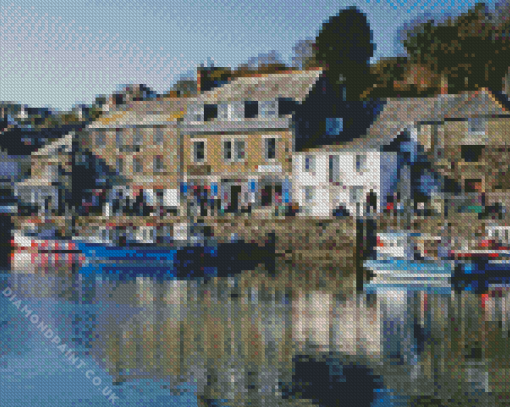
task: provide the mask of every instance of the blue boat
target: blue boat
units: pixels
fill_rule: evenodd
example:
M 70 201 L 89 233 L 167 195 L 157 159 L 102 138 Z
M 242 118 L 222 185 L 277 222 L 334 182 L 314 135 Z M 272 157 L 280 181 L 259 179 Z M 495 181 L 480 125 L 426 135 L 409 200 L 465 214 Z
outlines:
M 451 291 L 451 279 L 453 268 L 452 262 L 448 261 L 426 261 L 398 259 L 386 259 L 384 260 L 368 260 L 363 263 L 364 267 L 370 270 L 374 273 L 374 277 L 368 284 L 364 284 L 365 291 L 370 292 L 374 292 L 386 289 L 400 289 L 436 292 L 447 292 Z
M 269 272 L 274 273 L 275 268 L 274 247 L 274 238 L 265 248 L 261 248 L 256 244 L 239 241 L 213 246 L 203 246 L 199 245 L 179 247 L 164 247 L 152 245 L 142 245 L 121 247 L 99 243 L 76 242 L 78 248 L 87 258 L 86 264 L 82 268 L 82 273 L 87 274 L 91 273 L 132 277 L 138 275 L 149 276 L 161 276 L 177 278 L 195 278 L 233 275 L 245 270 L 252 270 L 260 263 L 264 263 Z

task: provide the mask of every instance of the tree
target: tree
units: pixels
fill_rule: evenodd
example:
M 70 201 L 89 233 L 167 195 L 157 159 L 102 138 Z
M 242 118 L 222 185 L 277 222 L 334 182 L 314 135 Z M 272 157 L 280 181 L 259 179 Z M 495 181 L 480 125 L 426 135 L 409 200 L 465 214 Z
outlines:
M 250 76 L 254 74 L 271 74 L 292 69 L 284 63 L 278 52 L 273 50 L 266 53 L 262 53 L 255 57 L 249 58 L 247 62 L 239 65 L 232 73 L 232 77 Z
M 407 31 L 403 44 L 406 49 L 410 62 L 428 67 L 432 71 L 447 78 L 449 91 L 454 93 L 464 90 L 474 90 L 484 87 L 488 87 L 499 90 L 501 86 L 501 80 L 508 68 L 508 59 L 510 55 L 510 50 L 506 36 L 502 34 L 502 30 L 494 26 L 484 3 L 478 3 L 467 12 L 443 22 L 437 23 L 432 19 Z
M 303 40 L 299 40 L 293 47 L 293 51 L 294 55 L 292 59 L 294 67 L 298 69 L 306 69 L 318 66 L 316 55 L 316 48 L 314 40 L 310 39 Z
M 344 76 L 347 89 L 347 99 L 358 99 L 360 94 L 371 84 L 369 62 L 375 50 L 375 45 L 373 41 L 373 35 L 365 15 L 355 7 L 350 7 L 333 16 L 323 26 L 315 40 L 318 64 L 326 69 L 326 75 L 333 86 L 338 86 Z
M 179 76 L 176 82 L 165 95 L 172 97 L 182 97 L 193 96 L 197 94 L 197 87 L 196 70 L 189 70 Z

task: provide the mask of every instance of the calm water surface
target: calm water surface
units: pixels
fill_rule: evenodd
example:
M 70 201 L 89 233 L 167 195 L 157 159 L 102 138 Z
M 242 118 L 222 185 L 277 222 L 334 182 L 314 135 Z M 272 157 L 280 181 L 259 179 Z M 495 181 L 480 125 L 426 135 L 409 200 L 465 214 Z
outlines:
M 76 271 L 58 276 L 4 273 L 1 278 L 0 289 L 8 287 L 63 340 L 102 382 L 98 387 L 85 374 L 85 368 L 78 369 L 5 296 L 0 296 L 0 406 L 105 406 L 112 405 L 101 392 L 106 385 L 119 397 L 114 406 L 243 406 L 330 405 L 354 406 L 447 405 L 510 405 L 510 345 L 508 335 L 508 288 L 494 290 L 485 295 L 463 292 L 436 293 L 424 290 L 380 290 L 373 294 L 357 293 L 354 288 L 354 277 L 342 278 L 316 270 L 298 270 L 282 263 L 278 265 L 276 277 L 270 277 L 262 270 L 245 272 L 235 277 L 192 281 L 160 280 L 144 276 L 121 281 L 105 276 L 87 276 Z

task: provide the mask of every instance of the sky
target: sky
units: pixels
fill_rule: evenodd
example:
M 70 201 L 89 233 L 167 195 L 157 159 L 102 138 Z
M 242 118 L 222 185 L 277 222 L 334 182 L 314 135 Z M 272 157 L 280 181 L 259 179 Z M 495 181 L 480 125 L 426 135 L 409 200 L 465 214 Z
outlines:
M 460 2 L 453 0 L 446 2 L 424 1 L 420 3 L 408 3 L 398 0 L 269 0 L 265 1 L 245 0 L 45 0 L 0 0 L 0 100 L 67 111 L 77 103 L 92 103 L 97 95 L 113 93 L 122 84 L 142 83 L 161 93 L 168 90 L 181 75 L 195 71 L 197 66 L 211 58 L 216 66 L 237 66 L 250 58 L 275 49 L 287 63 L 291 62 L 293 47 L 298 40 L 315 38 L 324 22 L 344 8 L 355 6 L 365 13 L 374 35 L 376 50 L 373 61 L 382 56 L 393 56 L 404 50 L 397 47 L 395 41 L 397 29 L 410 20 L 423 13 L 461 13 L 474 5 L 476 1 Z M 494 7 L 490 1 L 485 1 L 489 8 Z

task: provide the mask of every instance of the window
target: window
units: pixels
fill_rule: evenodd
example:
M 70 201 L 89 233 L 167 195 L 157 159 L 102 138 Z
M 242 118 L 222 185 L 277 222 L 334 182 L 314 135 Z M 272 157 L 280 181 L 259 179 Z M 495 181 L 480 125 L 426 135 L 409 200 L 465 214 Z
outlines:
M 232 120 L 242 120 L 245 116 L 245 106 L 244 102 L 240 101 L 235 101 L 231 103 L 230 107 L 231 111 L 230 110 Z
M 462 145 L 461 148 L 462 159 L 466 162 L 477 162 L 479 161 L 483 151 L 483 146 L 479 145 Z
M 96 146 L 99 147 L 105 147 L 106 145 L 105 131 L 99 131 L 97 132 L 96 133 Z
M 143 136 L 142 129 L 138 128 L 136 128 L 134 129 L 133 140 L 133 144 L 138 146 L 143 144 Z
M 133 169 L 135 173 L 139 173 L 143 171 L 143 164 L 141 159 L 139 158 L 135 158 L 133 162 Z
M 265 156 L 267 160 L 272 160 L 276 158 L 276 139 L 274 138 L 266 138 L 264 139 L 265 145 Z
M 205 104 L 204 107 L 204 120 L 206 121 L 210 121 L 216 119 L 218 116 L 218 106 L 214 104 Z
M 367 169 L 366 164 L 367 166 L 367 159 L 366 155 L 356 155 L 356 171 L 359 172 L 363 171 Z
M 223 145 L 224 147 L 224 160 L 227 161 L 233 160 L 232 159 L 232 142 L 230 141 L 224 141 Z
M 233 139 L 229 140 L 223 140 L 223 153 L 224 161 L 228 162 L 235 161 L 237 162 L 245 160 L 246 156 L 245 147 L 245 140 L 238 140 Z
M 342 132 L 343 128 L 343 119 L 341 118 L 327 118 L 326 121 L 326 135 L 331 136 L 337 136 Z
M 363 199 L 363 187 L 361 186 L 354 186 L 356 187 L 351 187 L 350 194 L 351 203 L 361 203 Z
M 315 157 L 311 155 L 306 155 L 304 158 L 304 172 L 314 172 L 315 170 Z
M 193 158 L 194 162 L 204 162 L 205 160 L 205 142 L 203 141 L 198 141 L 193 143 Z
M 161 156 L 155 156 L 153 160 L 153 166 L 154 172 L 161 172 L 164 170 L 163 157 Z
M 116 147 L 118 148 L 122 147 L 122 141 L 123 137 L 122 132 L 120 129 L 117 129 L 116 132 Z
M 279 98 L 278 101 L 278 115 L 280 116 L 284 116 L 293 114 L 296 108 L 297 104 L 298 103 L 290 98 Z
M 154 134 L 153 138 L 155 146 L 156 145 L 163 145 L 164 139 L 164 133 L 162 128 L 155 128 L 154 130 Z
M 329 157 L 329 182 L 333 182 L 337 183 L 340 182 L 339 160 L 339 155 L 332 155 L 330 156 Z
M 276 100 L 272 101 L 264 101 L 260 103 L 260 117 L 269 118 L 271 118 L 276 117 L 277 113 L 277 104 Z
M 188 117 L 190 121 L 196 121 L 200 122 L 203 121 L 204 105 L 191 104 L 188 108 Z
M 480 179 L 466 179 L 465 182 L 465 192 L 468 193 L 481 192 L 483 191 L 482 180 Z
M 121 174 L 124 170 L 124 163 L 122 158 L 117 158 L 117 165 L 116 163 L 118 173 Z
M 235 160 L 237 161 L 241 161 L 245 159 L 245 143 L 246 142 L 237 140 L 234 142 L 235 156 Z
M 468 120 L 469 128 L 469 132 L 472 133 L 480 134 L 484 134 L 486 130 L 486 119 L 482 118 L 472 118 Z
M 308 202 L 308 203 L 313 201 L 314 197 L 314 187 L 312 186 L 308 186 L 306 187 L 305 188 L 305 201 Z
M 222 103 L 218 104 L 218 119 L 223 120 L 230 120 L 231 118 L 231 105 L 227 103 Z
M 245 104 L 245 118 L 256 118 L 258 115 L 258 102 L 256 101 L 246 101 Z

